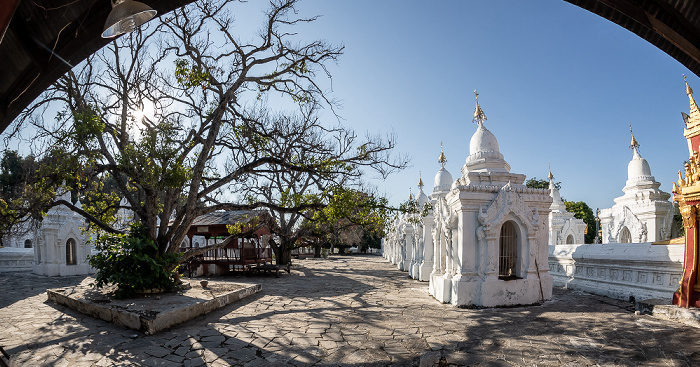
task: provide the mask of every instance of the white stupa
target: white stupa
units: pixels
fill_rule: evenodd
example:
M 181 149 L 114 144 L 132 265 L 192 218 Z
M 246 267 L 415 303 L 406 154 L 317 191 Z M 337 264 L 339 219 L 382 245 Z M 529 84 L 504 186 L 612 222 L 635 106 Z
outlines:
M 633 151 L 633 156 L 628 165 L 628 178 L 623 189 L 624 195 L 614 199 L 615 203 L 612 208 L 602 209 L 600 214 L 602 237 L 602 243 L 636 243 L 666 240 L 670 238 L 674 211 L 674 207 L 669 200 L 670 194 L 659 189 L 661 184 L 657 182 L 651 172 L 649 164 L 641 155 L 639 151 L 640 146 L 629 127 L 632 135 L 630 147 Z
M 547 223 L 551 202 L 548 191 L 543 189 L 531 189 L 524 186 L 525 175 L 510 172 L 510 167 L 500 152 L 497 139 L 485 126 L 486 117 L 478 101 L 478 95 L 475 91 L 477 98 L 473 122 L 477 122 L 477 129 L 470 141 L 470 152 L 462 169 L 462 176 L 454 182 L 446 195 L 434 195 L 434 270 L 431 275 L 429 291 L 437 300 L 459 306 L 481 306 L 485 307 L 532 304 L 552 298 L 552 278 L 548 271 Z M 436 177 L 436 191 L 442 193 L 444 183 Z
M 550 207 L 549 222 L 549 245 L 574 244 L 583 244 L 585 235 L 586 223 L 581 219 L 575 218 L 573 213 L 567 212 L 565 204 L 560 195 L 559 191 L 555 186 L 553 179 L 554 177 L 550 170 L 548 175 L 550 196 L 552 199 L 552 203 Z

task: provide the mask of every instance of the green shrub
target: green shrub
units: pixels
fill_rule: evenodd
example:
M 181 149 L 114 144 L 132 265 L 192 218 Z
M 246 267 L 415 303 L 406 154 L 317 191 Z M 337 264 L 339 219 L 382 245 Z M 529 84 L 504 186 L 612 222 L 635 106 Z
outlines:
M 95 246 L 99 253 L 89 257 L 89 264 L 97 270 L 95 287 L 99 288 L 113 284 L 117 286 L 114 296 L 118 298 L 125 298 L 133 296 L 140 290 L 160 289 L 168 291 L 172 289 L 174 285 L 173 275 L 178 269 L 170 270 L 180 257 L 176 254 L 158 255 L 158 249 L 154 241 L 147 238 L 141 225 L 135 224 L 128 235 L 122 235 L 110 234 L 99 237 L 95 242 Z

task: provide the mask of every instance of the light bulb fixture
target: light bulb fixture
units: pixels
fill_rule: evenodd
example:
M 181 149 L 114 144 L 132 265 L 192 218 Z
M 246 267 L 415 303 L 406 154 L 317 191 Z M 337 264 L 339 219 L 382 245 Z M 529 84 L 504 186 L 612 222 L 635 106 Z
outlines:
M 102 38 L 113 38 L 125 33 L 131 32 L 155 16 L 158 12 L 147 5 L 137 1 L 127 0 L 111 0 L 112 9 L 105 23 L 104 30 L 102 34 Z

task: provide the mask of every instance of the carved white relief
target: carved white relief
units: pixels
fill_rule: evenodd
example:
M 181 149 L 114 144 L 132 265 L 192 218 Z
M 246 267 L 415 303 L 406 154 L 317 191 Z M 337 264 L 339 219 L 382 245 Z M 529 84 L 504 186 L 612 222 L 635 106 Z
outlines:
M 505 218 L 508 214 L 512 214 L 519 219 L 521 223 L 525 225 L 528 235 L 536 236 L 539 226 L 539 215 L 536 208 L 532 209 L 525 204 L 523 196 L 513 191 L 510 182 L 499 191 L 497 196 L 493 200 L 486 211 L 486 221 L 479 228 L 488 236 L 496 236 L 495 230 L 499 229 L 501 224 L 505 222 Z
M 627 227 L 630 231 L 633 239 L 637 242 L 646 242 L 647 238 L 647 225 L 639 219 L 631 210 L 628 206 L 623 206 L 621 211 L 618 212 L 614 220 L 614 228 L 611 232 L 609 242 L 620 242 L 620 235 L 622 228 Z

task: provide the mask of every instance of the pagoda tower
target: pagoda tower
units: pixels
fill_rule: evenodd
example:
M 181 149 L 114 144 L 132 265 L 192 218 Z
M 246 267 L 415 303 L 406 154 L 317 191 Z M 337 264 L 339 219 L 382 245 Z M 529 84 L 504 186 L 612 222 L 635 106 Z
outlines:
M 673 304 L 683 307 L 700 307 L 700 284 L 698 284 L 698 245 L 699 241 L 698 234 L 698 208 L 700 204 L 700 111 L 693 96 L 693 91 L 686 81 L 686 92 L 689 98 L 690 106 L 690 115 L 682 113 L 685 124 L 684 135 L 687 139 L 690 157 L 685 165 L 685 179 L 680 170 L 678 182 L 673 184 L 674 201 L 678 202 L 685 229 L 685 250 L 683 272 L 679 288 L 673 296 Z

